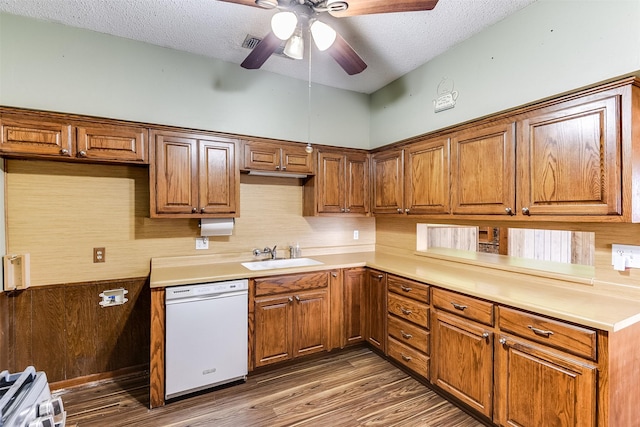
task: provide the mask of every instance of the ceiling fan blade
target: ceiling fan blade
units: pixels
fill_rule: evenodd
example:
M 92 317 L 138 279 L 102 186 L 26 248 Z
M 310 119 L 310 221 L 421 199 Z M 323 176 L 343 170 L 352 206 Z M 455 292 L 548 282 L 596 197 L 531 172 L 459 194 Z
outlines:
M 257 44 L 241 64 L 242 67 L 248 69 L 259 69 L 264 63 L 277 49 L 281 45 L 281 41 L 272 31 Z
M 339 17 L 354 16 L 358 15 L 375 14 L 432 10 L 436 5 L 439 0 L 397 0 L 393 1 L 385 0 L 349 0 L 347 10 L 338 12 L 329 12 L 334 16 Z
M 359 73 L 366 69 L 367 65 L 346 41 L 338 33 L 334 42 L 332 45 L 327 51 L 349 75 L 354 75 Z

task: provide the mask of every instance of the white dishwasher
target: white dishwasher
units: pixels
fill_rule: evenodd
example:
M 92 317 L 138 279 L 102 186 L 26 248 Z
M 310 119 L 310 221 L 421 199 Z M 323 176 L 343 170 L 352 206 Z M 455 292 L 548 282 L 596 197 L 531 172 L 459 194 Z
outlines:
M 234 280 L 230 281 L 172 287 L 166 289 L 165 399 L 169 399 L 189 393 L 246 378 L 248 361 L 248 280 Z

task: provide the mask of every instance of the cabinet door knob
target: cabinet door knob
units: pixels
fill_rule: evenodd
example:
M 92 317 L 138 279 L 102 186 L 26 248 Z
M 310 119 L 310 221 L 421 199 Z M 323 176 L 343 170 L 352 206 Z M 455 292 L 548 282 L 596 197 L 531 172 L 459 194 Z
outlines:
M 404 213 L 403 212 L 403 210 L 401 208 L 397 208 L 397 212 L 400 214 Z
M 505 345 L 507 343 L 507 339 L 505 338 L 501 338 L 500 337 L 499 342 L 501 345 Z
M 278 165 L 276 165 L 275 169 L 278 170 L 280 170 L 280 166 Z
M 522 208 L 522 213 L 525 215 L 529 216 L 530 214 L 529 208 L 525 207 Z
M 489 338 L 490 334 L 490 333 L 485 331 L 482 335 L 482 338 L 486 339 Z
M 341 208 L 341 212 L 345 212 L 345 208 Z
M 193 207 L 191 211 L 192 213 L 196 213 L 197 212 L 197 208 Z
M 205 213 L 205 209 L 203 206 L 200 210 L 201 213 Z
M 292 297 L 288 297 L 288 301 L 290 304 L 293 300 L 293 298 Z
M 78 157 L 86 157 L 87 154 L 86 151 L 85 151 L 82 150 L 78 152 Z
M 282 166 L 282 168 L 281 168 L 283 171 L 286 170 L 286 166 Z
M 301 299 L 297 294 L 295 297 L 295 300 L 299 302 L 300 300 L 301 302 Z
M 350 212 L 350 208 L 346 208 L 346 212 L 349 213 Z
M 60 152 L 61 155 L 67 155 L 69 154 L 69 150 L 67 149 L 61 149 Z
M 468 307 L 465 305 L 459 304 L 452 302 L 451 301 L 452 306 L 456 309 L 462 311 L 463 311 Z
M 335 278 L 339 275 L 335 272 L 332 272 L 331 275 L 331 276 Z
M 512 209 L 513 208 L 508 207 L 506 208 L 505 209 L 506 214 L 510 215 L 511 216 L 515 215 L 515 214 Z
M 408 209 L 407 207 L 405 210 L 405 213 L 409 213 L 410 211 L 409 207 Z
M 381 273 L 380 275 L 377 275 L 377 279 L 382 279 L 384 277 Z

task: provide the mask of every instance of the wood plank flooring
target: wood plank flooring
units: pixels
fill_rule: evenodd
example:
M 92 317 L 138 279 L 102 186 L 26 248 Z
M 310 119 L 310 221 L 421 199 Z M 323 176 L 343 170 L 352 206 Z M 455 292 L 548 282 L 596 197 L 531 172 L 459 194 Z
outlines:
M 351 427 L 355 426 L 450 427 L 479 427 L 484 425 L 438 395 L 367 348 L 357 348 L 336 354 L 332 352 L 323 357 L 249 376 L 246 382 L 174 401 L 164 407 L 148 410 L 149 392 L 148 377 L 136 376 L 57 391 L 53 393 L 62 397 L 67 413 L 67 427 L 104 426 L 154 427 L 163 426 L 270 427 L 291 426 Z

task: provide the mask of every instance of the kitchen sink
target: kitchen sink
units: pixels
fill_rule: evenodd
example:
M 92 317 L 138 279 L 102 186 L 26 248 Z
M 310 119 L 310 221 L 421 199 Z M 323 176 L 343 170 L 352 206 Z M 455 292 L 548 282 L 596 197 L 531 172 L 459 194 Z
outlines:
M 310 258 L 292 258 L 290 259 L 273 259 L 258 261 L 254 261 L 241 263 L 241 265 L 250 270 L 255 271 L 288 268 L 321 265 L 324 263 Z

